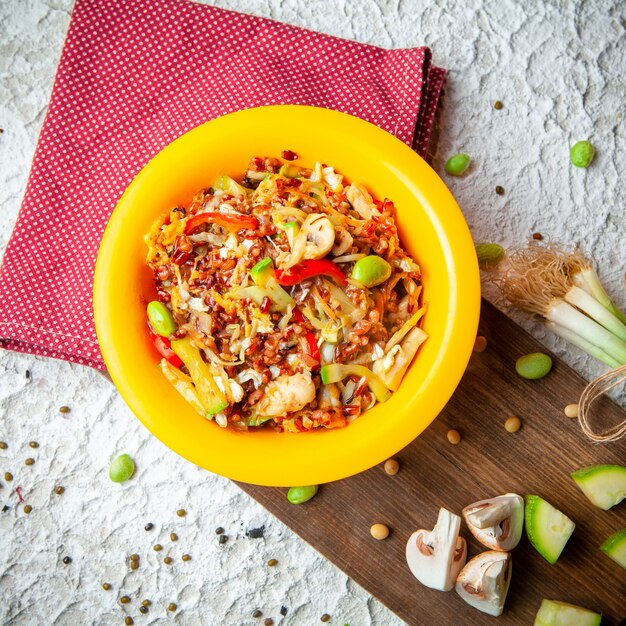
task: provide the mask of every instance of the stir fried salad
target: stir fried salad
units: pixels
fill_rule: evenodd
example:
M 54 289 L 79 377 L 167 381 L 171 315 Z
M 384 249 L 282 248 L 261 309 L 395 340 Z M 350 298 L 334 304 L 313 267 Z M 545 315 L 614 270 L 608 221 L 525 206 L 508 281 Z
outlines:
M 222 426 L 242 430 L 263 426 L 286 432 L 342 427 L 379 402 L 385 402 L 399 386 L 407 368 L 427 335 L 418 325 L 426 306 L 420 303 L 420 268 L 401 247 L 395 222 L 395 209 L 391 200 L 376 201 L 361 183 L 347 184 L 334 168 L 317 163 L 312 170 L 273 158 L 254 157 L 240 183 L 224 175 L 185 205 L 175 207 L 155 222 L 144 239 L 148 247 L 147 264 L 153 270 L 157 299 L 148 305 L 148 330 L 161 357 L 160 368 L 165 378 L 202 415 Z M 292 160 L 298 157 L 288 152 L 282 154 Z

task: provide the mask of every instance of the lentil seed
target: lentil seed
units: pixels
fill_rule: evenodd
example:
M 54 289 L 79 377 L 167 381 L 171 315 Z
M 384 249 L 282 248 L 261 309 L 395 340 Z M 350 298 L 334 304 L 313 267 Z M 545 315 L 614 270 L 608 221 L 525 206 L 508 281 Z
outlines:
M 252 617 L 254 618 L 258 618 L 262 616 L 262 611 L 258 609 L 257 608 L 254 612 L 253 610 Z
M 450 429 L 447 433 L 447 438 L 449 442 L 453 445 L 455 445 L 459 444 L 461 440 L 461 437 L 460 432 L 454 429 Z
M 139 609 L 140 613 L 145 614 L 147 614 L 149 611 L 148 607 L 143 605 L 139 607 Z
M 149 531 L 153 529 L 154 525 L 153 523 L 149 523 L 145 525 L 144 529 L 145 531 Z
M 135 554 L 131 554 L 130 559 L 132 561 L 138 561 L 140 557 L 139 556 L 138 554 L 134 553 Z
M 66 406 L 62 406 L 59 408 L 59 412 L 63 414 L 66 414 L 70 412 L 71 411 L 70 407 Z
M 177 541 L 178 539 L 178 535 L 176 533 L 172 532 L 170 535 L 171 542 L 172 541 Z
M 281 605 L 280 613 L 282 616 L 286 616 L 288 611 L 287 607 L 283 605 L 282 607 Z
M 153 550 L 158 552 L 162 550 L 162 548 L 161 544 L 156 544 L 153 546 Z
M 500 195 L 504 195 L 505 191 L 503 187 L 499 185 L 495 187 L 495 190 L 496 194 Z
M 228 540 L 228 536 L 223 534 L 221 535 L 220 535 L 218 540 L 220 544 L 225 544 Z
M 4 477 L 5 481 L 8 482 L 12 481 L 13 479 L 13 475 L 9 472 L 5 472 Z
M 152 604 L 150 600 L 146 599 L 144 599 L 141 604 L 142 604 L 142 606 L 148 607 Z
M 572 418 L 577 418 L 579 413 L 579 408 L 578 404 L 575 403 L 567 405 L 564 409 L 564 412 L 567 417 Z
M 185 517 L 186 516 L 186 512 L 184 509 L 180 509 L 176 511 L 177 516 L 181 517 Z
M 169 612 L 170 611 L 173 612 L 177 610 L 177 605 L 174 603 L 170 603 L 167 608 Z
M 480 353 L 484 352 L 487 346 L 487 340 L 484 336 L 480 335 L 479 334 L 476 338 L 473 349 L 474 352 L 479 353 Z
M 515 433 L 520 429 L 521 425 L 521 420 L 515 416 L 511 416 L 505 421 L 504 426 L 507 432 L 511 433 Z
M 494 107 L 496 110 L 500 110 L 503 108 L 503 104 L 501 101 L 497 100 L 494 103 Z
M 325 623 L 330 621 L 331 617 L 329 614 L 326 613 L 321 616 L 320 621 L 321 621 Z
M 216 534 L 220 535 L 224 533 L 224 528 L 220 527 L 219 527 L 215 529 Z
M 71 557 L 67 556 L 65 556 L 62 561 L 66 565 L 70 564 L 72 561 Z
M 4 441 L 0 441 L 0 449 L 4 449 L 3 450 L 8 448 L 8 444 Z
M 532 234 L 532 238 L 535 240 L 542 241 L 544 238 L 542 234 L 538 232 L 536 232 Z
M 186 562 L 191 560 L 191 556 L 188 554 L 183 554 L 181 558 L 182 560 Z
M 133 570 L 137 570 L 139 567 L 139 561 L 136 561 L 134 560 L 130 562 L 130 569 Z
M 23 510 L 25 514 L 30 514 L 32 510 L 32 506 L 28 505 L 25 505 L 23 509 Z
M 133 617 L 127 616 L 124 622 L 126 626 L 132 626 L 134 623 Z
M 36 461 L 32 458 L 27 458 L 25 461 L 25 465 L 30 466 L 32 466 L 35 462 Z
M 396 475 L 399 470 L 399 462 L 395 459 L 392 458 L 385 461 L 384 466 L 384 470 L 386 474 L 391 475 Z
M 278 561 L 276 559 L 272 558 L 273 559 L 268 560 L 267 564 L 269 567 L 273 567 L 277 565 Z
M 370 533 L 372 537 L 378 540 L 382 540 L 386 539 L 389 535 L 389 528 L 383 524 L 378 523 L 373 525 L 372 525 L 370 529 Z
M 30 370 L 26 370 L 25 372 L 25 376 L 27 380 L 30 380 L 31 378 L 31 374 Z
M 264 626 L 273 626 L 274 622 L 272 618 L 266 618 L 264 621 Z
M 126 595 L 120 597 L 119 602 L 122 604 L 128 604 L 130 601 L 130 597 Z
M 102 589 L 106 591 L 110 590 L 111 589 L 111 585 L 107 582 L 104 582 L 102 585 Z
M 65 489 L 63 486 L 56 486 L 54 490 L 55 494 L 60 495 L 61 495 L 64 493 Z
M 38 442 L 34 441 L 30 441 L 29 443 L 29 447 L 34 448 L 34 449 L 39 447 L 39 446 Z
M 163 559 L 163 562 L 168 565 L 171 564 L 173 559 L 170 557 L 168 556 Z

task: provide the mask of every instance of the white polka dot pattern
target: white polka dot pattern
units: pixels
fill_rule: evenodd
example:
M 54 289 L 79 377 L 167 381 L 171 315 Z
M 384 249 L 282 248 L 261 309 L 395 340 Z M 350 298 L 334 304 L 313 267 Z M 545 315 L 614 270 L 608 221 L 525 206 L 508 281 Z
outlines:
M 76 0 L 45 121 L 41 131 L 23 203 L 0 270 L 0 347 L 58 358 L 104 369 L 94 330 L 91 294 L 93 272 L 100 239 L 110 214 L 127 185 L 146 162 L 179 135 L 208 120 L 236 110 L 271 104 L 308 104 L 351 113 L 386 129 L 424 155 L 445 72 L 430 65 L 430 49 L 386 50 L 341 39 L 268 20 L 182 0 Z

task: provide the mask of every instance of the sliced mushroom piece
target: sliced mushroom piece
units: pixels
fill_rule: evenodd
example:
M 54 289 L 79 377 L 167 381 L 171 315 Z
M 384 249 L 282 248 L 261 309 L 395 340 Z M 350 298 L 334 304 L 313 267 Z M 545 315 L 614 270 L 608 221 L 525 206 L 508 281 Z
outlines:
M 309 214 L 303 223 L 297 237 L 305 238 L 304 259 L 316 259 L 323 258 L 332 249 L 335 239 L 335 229 L 329 218 L 322 214 Z
M 458 576 L 455 587 L 456 591 L 468 604 L 489 615 L 498 616 L 502 614 L 503 609 L 511 578 L 512 566 L 512 561 L 510 553 L 495 551 L 489 551 L 480 554 L 469 561 L 462 570 Z
M 406 551 L 406 559 L 412 574 L 423 584 L 431 588 L 447 592 L 453 588 L 459 572 L 465 563 L 467 556 L 467 545 L 465 539 L 459 536 L 460 525 L 461 521 L 460 517 L 441 507 L 437 522 L 432 531 L 421 529 L 413 533 L 407 542 Z
M 414 327 L 406 335 L 401 344 L 393 346 L 382 358 L 375 361 L 372 368 L 375 374 L 380 377 L 384 384 L 393 391 L 396 391 L 399 387 L 403 377 L 418 349 L 429 336 L 420 328 Z
M 464 508 L 462 512 L 463 517 L 471 533 L 484 545 L 492 550 L 503 551 L 509 551 L 516 547 L 520 540 L 522 534 L 524 521 L 524 501 L 522 497 L 516 494 L 510 493 L 504 495 L 477 502 Z

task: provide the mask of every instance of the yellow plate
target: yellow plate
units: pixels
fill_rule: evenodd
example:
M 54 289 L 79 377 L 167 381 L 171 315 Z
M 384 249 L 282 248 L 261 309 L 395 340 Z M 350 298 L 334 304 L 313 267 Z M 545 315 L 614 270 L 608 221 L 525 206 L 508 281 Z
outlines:
M 167 446 L 193 463 L 224 476 L 249 483 L 278 486 L 317 484 L 337 480 L 367 469 L 393 455 L 419 435 L 439 413 L 455 390 L 469 359 L 476 334 L 480 303 L 480 280 L 471 234 L 453 197 L 436 173 L 412 150 L 390 134 L 358 118 L 326 109 L 288 105 L 256 108 L 230 114 L 197 127 L 174 141 L 146 165 L 124 193 L 110 220 L 102 240 L 95 271 L 94 308 L 97 335 L 107 368 L 122 397 L 145 426 Z M 144 264 L 146 249 L 142 239 L 155 218 L 211 184 L 222 173 L 240 179 L 251 156 L 278 156 L 287 148 L 301 156 L 297 163 L 312 166 L 316 160 L 333 166 L 350 181 L 365 183 L 377 199 L 389 198 L 396 204 L 402 242 L 423 269 L 424 297 L 429 304 L 423 327 L 430 335 L 406 375 L 401 386 L 389 401 L 372 409 L 345 428 L 304 434 L 280 434 L 270 431 L 239 433 L 221 428 L 199 416 L 164 379 L 157 367 L 159 358 L 147 334 L 145 304 L 156 298 L 150 270 Z

